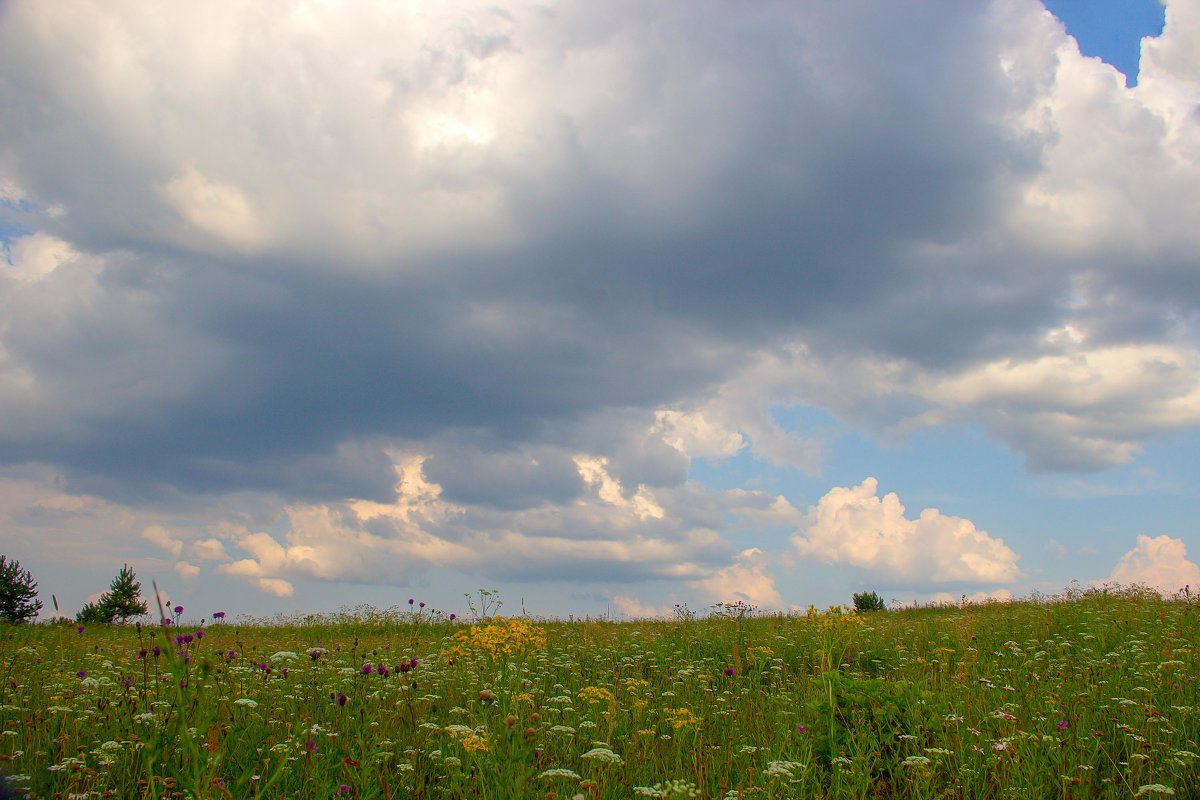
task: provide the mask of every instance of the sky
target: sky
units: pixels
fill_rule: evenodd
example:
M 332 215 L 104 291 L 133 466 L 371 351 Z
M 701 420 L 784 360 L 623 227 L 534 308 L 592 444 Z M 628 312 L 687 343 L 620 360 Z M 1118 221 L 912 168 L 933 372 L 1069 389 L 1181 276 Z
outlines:
M 124 563 L 197 616 L 314 613 L 419 600 L 448 613 L 466 611 L 465 593 L 497 588 L 509 613 L 641 617 L 738 602 L 777 611 L 848 602 L 861 590 L 904 604 L 1029 596 L 1109 583 L 1199 587 L 1200 298 L 1200 0 L 1057 0 L 933 4 L 680 1 L 387 3 L 254 0 L 156 7 L 124 0 L 8 1 L 0 7 L 0 548 L 34 573 L 47 609 L 70 615 L 102 591 Z

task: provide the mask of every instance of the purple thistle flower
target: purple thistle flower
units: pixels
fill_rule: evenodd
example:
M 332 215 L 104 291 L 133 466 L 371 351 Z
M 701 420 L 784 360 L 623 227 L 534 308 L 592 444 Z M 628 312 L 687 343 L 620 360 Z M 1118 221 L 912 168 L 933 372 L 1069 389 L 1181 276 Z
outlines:
M 397 665 L 397 670 L 403 673 L 408 673 L 411 669 L 411 664 L 408 662 L 403 662 Z
M 375 667 L 377 674 L 383 677 L 388 677 L 389 673 L 387 666 L 381 663 Z
M 156 658 L 161 655 L 161 648 L 155 644 L 152 649 L 151 654 Z
M 195 634 L 195 638 L 198 639 L 204 638 L 205 634 L 203 630 L 197 630 Z
M 796 725 L 796 731 L 799 733 L 805 733 L 807 730 L 807 726 L 803 724 Z
M 338 693 L 336 697 L 336 704 L 340 707 L 344 707 L 347 702 L 347 696 L 343 693 Z
M 76 630 L 77 634 L 83 634 L 86 629 L 84 626 L 80 625 L 75 628 L 77 629 Z
M 363 664 L 361 668 L 361 673 L 364 675 L 369 675 L 372 673 L 373 669 L 372 665 L 368 664 Z
M 449 616 L 449 620 L 453 622 L 457 619 L 457 617 L 455 613 L 451 613 Z
M 178 635 L 176 635 L 175 640 L 177 646 L 182 646 L 185 642 L 185 637 L 182 633 Z
M 415 669 L 419 664 L 418 658 L 412 657 L 409 662 L 411 667 Z
M 319 748 L 315 741 L 311 739 L 306 741 L 305 747 L 308 752 L 313 753 L 317 752 Z
M 83 679 L 87 677 L 87 675 L 86 671 L 82 670 L 81 670 L 76 673 L 77 678 Z
M 168 618 L 165 618 L 162 620 L 163 624 L 168 626 L 173 624 L 172 620 Z
M 176 605 L 173 609 L 174 614 L 179 615 L 184 611 L 184 607 L 181 605 Z
M 236 658 L 237 654 L 235 650 L 229 650 L 226 655 L 227 660 L 232 660 Z
M 351 794 L 353 790 L 351 786 L 347 784 L 341 784 L 336 791 L 336 796 L 347 796 Z
M 408 600 L 408 604 L 411 606 L 413 605 L 415 601 L 413 597 L 412 599 L 411 596 Z
M 281 675 L 284 679 L 288 677 L 289 670 L 287 667 L 283 667 L 282 669 L 281 667 Z
M 322 650 L 318 649 L 314 649 L 309 652 L 310 657 L 313 661 L 317 661 L 322 654 Z
M 213 612 L 212 616 L 214 620 L 224 620 L 226 613 L 223 611 L 216 611 L 218 612 Z
M 147 655 L 147 650 L 144 648 L 140 648 L 137 656 L 139 660 L 144 660 Z
M 1065 730 L 1069 728 L 1069 724 L 1068 720 L 1064 719 L 1056 722 L 1056 727 L 1060 730 Z
M 728 677 L 733 677 L 737 673 L 734 667 L 731 666 L 724 669 L 724 675 Z
M 424 608 L 426 605 L 427 604 L 423 601 L 422 601 L 418 604 L 420 608 Z

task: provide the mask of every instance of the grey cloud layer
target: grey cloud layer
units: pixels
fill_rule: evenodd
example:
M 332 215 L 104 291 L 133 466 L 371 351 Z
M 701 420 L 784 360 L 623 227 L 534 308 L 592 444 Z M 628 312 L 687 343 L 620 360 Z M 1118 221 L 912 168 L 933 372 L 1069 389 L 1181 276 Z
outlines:
M 1194 390 L 1195 235 L 1170 221 L 1197 204 L 1197 134 L 1170 116 L 1169 78 L 1196 74 L 1196 51 L 1177 38 L 1160 46 L 1160 82 L 1148 75 L 1135 99 L 1071 62 L 1062 30 L 1031 1 L 944 5 L 655 3 L 448 5 L 418 13 L 358 2 L 323 9 L 283 1 L 178 10 L 127 3 L 7 3 L 0 27 L 0 183 L 44 211 L 0 212 L 75 248 L 46 273 L 33 246 L 10 252 L 11 274 L 0 280 L 0 461 L 57 464 L 76 489 L 133 503 L 250 489 L 310 503 L 394 497 L 390 447 L 419 451 L 446 501 L 497 513 L 569 505 L 585 492 L 573 453 L 602 453 L 624 489 L 683 486 L 688 459 L 649 431 L 657 408 L 701 409 L 730 430 L 748 432 L 765 460 L 811 467 L 817 450 L 776 436 L 760 413 L 773 401 L 817 403 L 874 428 L 978 420 L 1044 468 L 1093 468 L 1126 459 L 1145 438 L 1198 420 L 1137 424 L 1150 398 L 1117 388 L 1090 405 L 1061 397 L 1087 382 L 1034 390 L 964 383 L 993 365 L 1052 356 L 1047 333 L 1071 325 L 1088 330 L 1084 348 L 1154 345 L 1183 348 L 1170 389 L 1185 407 Z M 1120 245 L 1103 251 L 1062 237 L 1075 222 L 1084 239 L 1108 214 L 1126 228 Z M 1169 28 L 1185 24 L 1196 3 L 1174 0 Z M 1114 211 L 1068 205 L 1110 192 Z M 1147 211 L 1133 206 L 1159 188 L 1169 195 Z M 1090 125 L 1096 153 L 1080 151 L 1080 129 Z

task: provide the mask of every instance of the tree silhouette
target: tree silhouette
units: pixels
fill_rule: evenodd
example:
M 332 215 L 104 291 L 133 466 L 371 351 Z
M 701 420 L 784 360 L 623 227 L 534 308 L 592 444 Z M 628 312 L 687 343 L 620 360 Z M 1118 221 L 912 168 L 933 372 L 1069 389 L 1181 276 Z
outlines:
M 19 562 L 15 560 L 8 561 L 6 556 L 0 555 L 0 619 L 15 623 L 21 623 L 36 617 L 42 607 L 41 601 L 37 600 L 37 585 L 28 570 L 22 570 Z
M 126 563 L 112 581 L 109 589 L 103 593 L 97 602 L 89 602 L 76 614 L 76 621 L 82 624 L 99 622 L 110 623 L 117 621 L 125 622 L 131 617 L 139 616 L 147 613 L 147 605 L 141 596 L 141 587 L 132 569 Z

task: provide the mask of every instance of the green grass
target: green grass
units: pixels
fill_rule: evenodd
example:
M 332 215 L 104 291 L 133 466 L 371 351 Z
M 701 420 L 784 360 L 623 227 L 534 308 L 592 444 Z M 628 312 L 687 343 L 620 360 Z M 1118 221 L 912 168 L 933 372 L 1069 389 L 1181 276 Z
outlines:
M 198 628 L 40 626 L 0 627 L 0 767 L 37 798 L 637 798 L 1063 798 L 1200 796 L 1200 686 L 1200 605 L 1135 591 L 1098 591 L 1035 601 L 870 613 L 759 617 L 742 613 L 669 621 L 507 621 L 481 629 L 425 611 L 364 612 L 261 624 L 224 623 L 207 626 L 203 637 L 177 647 L 172 637 Z M 390 674 L 363 674 L 363 664 L 385 665 Z

